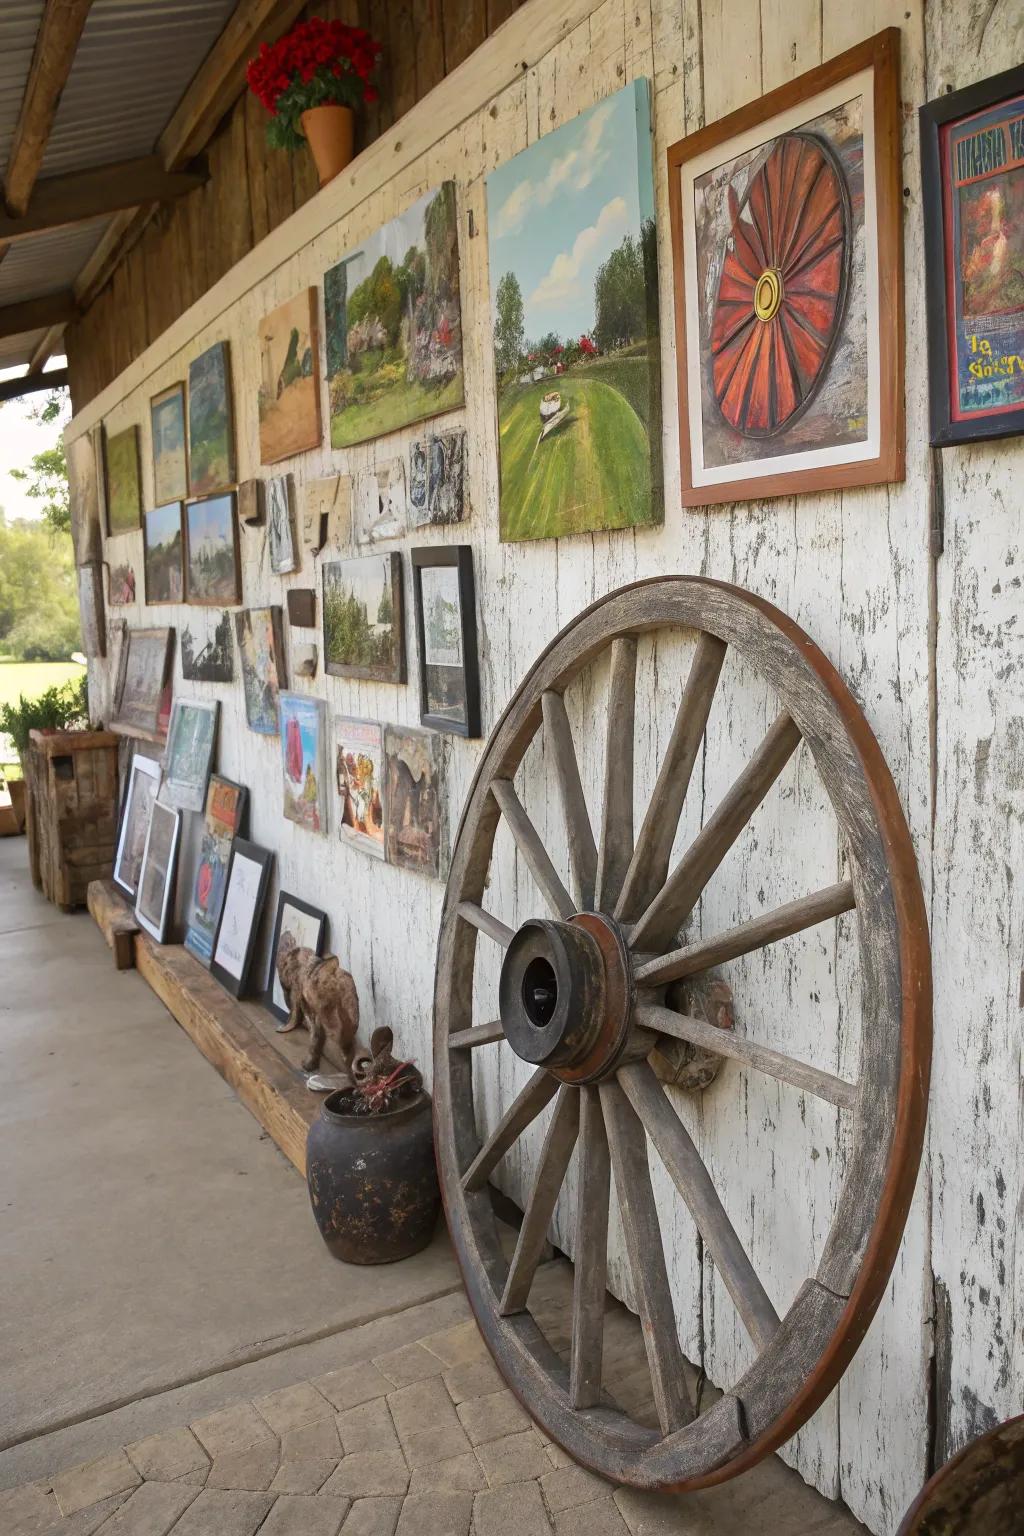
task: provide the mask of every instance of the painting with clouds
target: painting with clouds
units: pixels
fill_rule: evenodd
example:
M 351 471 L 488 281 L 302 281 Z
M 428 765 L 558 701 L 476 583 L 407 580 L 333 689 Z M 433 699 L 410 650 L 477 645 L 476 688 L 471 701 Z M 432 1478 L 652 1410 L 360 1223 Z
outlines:
M 487 177 L 488 240 L 500 441 L 501 538 L 510 541 L 656 524 L 663 518 L 656 230 L 654 221 L 650 96 L 648 82 L 638 80 L 538 141 Z

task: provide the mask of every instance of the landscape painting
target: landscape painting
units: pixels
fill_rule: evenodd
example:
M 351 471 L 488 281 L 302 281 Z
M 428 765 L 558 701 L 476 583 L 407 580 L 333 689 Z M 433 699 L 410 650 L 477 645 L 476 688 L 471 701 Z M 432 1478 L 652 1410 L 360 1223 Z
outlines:
M 121 733 L 157 740 L 166 729 L 165 720 L 170 718 L 169 679 L 175 630 L 169 628 L 132 630 L 124 626 L 112 717 L 108 728 Z
M 188 493 L 184 383 L 177 383 L 152 399 L 150 406 L 155 500 L 160 503 L 184 499 Z
M 248 790 L 213 773 L 208 784 L 202 837 L 186 922 L 185 946 L 204 964 L 209 966 L 216 932 L 225 895 L 227 871 L 233 837 L 243 831 Z
M 198 811 L 203 809 L 215 746 L 220 705 L 218 701 L 175 699 L 168 734 L 162 795 L 168 802 L 183 810 Z
M 283 769 L 283 813 L 286 818 L 314 832 L 327 831 L 327 788 L 324 768 L 326 745 L 325 739 L 326 705 L 324 700 L 283 692 L 279 699 L 279 711 Z
M 323 604 L 324 668 L 330 674 L 398 683 L 405 681 L 405 656 L 403 618 L 401 555 L 394 553 L 323 564 Z
M 192 495 L 206 495 L 224 489 L 235 482 L 236 473 L 228 343 L 219 341 L 190 363 L 188 381 L 188 463 L 190 491 Z
M 264 317 L 259 328 L 261 374 L 258 398 L 260 453 L 262 463 L 271 464 L 298 453 L 321 446 L 322 433 L 319 381 L 316 289 L 308 288 Z
M 137 529 L 140 525 L 142 511 L 138 430 L 135 425 L 121 432 L 107 437 L 105 444 L 107 524 L 107 534 L 111 537 Z
M 410 727 L 388 725 L 385 729 L 386 789 L 386 855 L 388 862 L 438 878 L 444 874 L 445 855 L 440 787 L 442 764 L 441 738 L 433 732 Z
M 127 562 L 109 566 L 108 584 L 109 588 L 109 603 L 113 606 L 126 606 L 134 603 L 136 599 L 136 580 L 133 568 Z
M 331 447 L 338 448 L 364 441 L 464 404 L 464 394 L 456 200 L 454 182 L 445 182 L 369 237 L 325 274 L 324 284 Z
M 488 238 L 500 449 L 500 537 L 507 542 L 656 524 L 663 520 L 657 270 L 649 88 L 641 79 L 544 137 L 487 176 Z
M 340 804 L 339 835 L 342 843 L 349 843 L 378 858 L 384 859 L 384 803 L 385 799 L 383 733 L 381 725 L 376 722 L 339 716 L 335 720 L 335 779 Z
M 186 550 L 186 589 L 188 603 L 216 605 L 240 603 L 242 599 L 240 566 L 234 493 L 189 503 L 185 508 Z
M 230 682 L 234 679 L 233 644 L 230 613 L 223 611 L 209 638 L 203 633 L 194 634 L 191 625 L 195 621 L 198 630 L 203 621 L 201 617 L 191 620 L 182 631 L 180 645 L 183 678 L 187 681 Z
M 281 608 L 275 607 L 245 610 L 234 615 L 242 676 L 247 722 L 251 730 L 261 735 L 278 735 L 278 698 L 281 687 L 285 686 L 285 673 Z
M 144 558 L 145 600 L 147 605 L 179 603 L 183 600 L 182 506 L 180 502 L 173 502 L 146 512 L 144 520 Z

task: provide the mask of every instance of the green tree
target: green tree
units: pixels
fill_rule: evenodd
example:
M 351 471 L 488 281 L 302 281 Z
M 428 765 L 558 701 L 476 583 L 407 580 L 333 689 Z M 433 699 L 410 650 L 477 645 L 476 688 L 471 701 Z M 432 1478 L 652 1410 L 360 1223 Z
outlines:
M 42 518 L 55 533 L 69 533 L 71 528 L 70 498 L 63 438 L 63 424 L 67 417 L 68 397 L 65 388 L 50 392 L 43 404 L 28 411 L 31 419 L 42 425 L 56 424 L 57 428 L 53 447 L 43 450 L 30 459 L 28 468 L 11 470 L 11 477 L 27 485 L 26 495 L 41 502 Z
M 646 338 L 648 333 L 647 292 L 642 242 L 628 235 L 598 269 L 595 279 L 595 316 L 594 335 L 601 350 L 606 351 Z
M 443 184 L 426 208 L 424 215 L 424 240 L 426 248 L 426 263 L 433 302 L 442 302 L 450 298 L 455 289 L 458 279 L 457 225 L 454 182 L 450 181 Z
M 523 354 L 525 337 L 523 300 L 520 285 L 514 273 L 508 271 L 500 278 L 496 292 L 496 318 L 494 332 L 494 341 L 498 374 L 503 376 L 517 369 Z
M 70 533 L 54 533 L 45 523 L 19 519 L 9 523 L 0 511 L 0 649 L 25 660 L 55 660 L 67 658 L 80 644 L 80 627 L 73 552 Z
M 395 267 L 387 256 L 381 256 L 368 277 L 354 289 L 348 301 L 348 321 L 349 331 L 366 317 L 373 316 L 380 321 L 387 335 L 389 347 L 397 343 L 402 317 L 402 292 Z

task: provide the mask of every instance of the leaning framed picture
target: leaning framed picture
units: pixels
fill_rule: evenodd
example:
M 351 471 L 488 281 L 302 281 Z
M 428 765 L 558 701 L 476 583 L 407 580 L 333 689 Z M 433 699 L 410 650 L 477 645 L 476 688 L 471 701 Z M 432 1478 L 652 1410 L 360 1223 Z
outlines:
M 685 505 L 703 505 L 900 480 L 905 474 L 902 207 L 898 29 L 891 28 L 671 146 L 667 154 L 675 293 L 682 498 Z
M 134 901 L 138 888 L 152 812 L 160 785 L 161 769 L 158 761 L 137 753 L 131 761 L 122 802 L 113 872 L 113 882 L 124 895 Z
M 271 851 L 236 836 L 233 842 L 226 880 L 225 894 L 214 944 L 210 971 L 235 997 L 243 997 L 249 989 L 258 931 L 274 856 Z
M 920 113 L 929 365 L 930 438 L 934 447 L 1007 436 L 1024 431 L 1024 67 L 1020 66 L 922 105 Z
M 322 956 L 326 939 L 327 916 L 324 911 L 282 890 L 279 895 L 272 947 L 270 973 L 265 1001 L 269 1009 L 280 1022 L 287 1023 L 290 1013 L 288 1000 L 282 987 L 278 971 L 278 962 L 283 943 L 286 950 L 295 947 L 308 948 L 317 956 Z
M 173 628 L 132 629 L 124 625 L 123 635 L 109 729 L 120 734 L 137 736 L 152 741 L 163 740 L 170 713 L 170 678 L 175 632 Z
M 166 748 L 164 778 L 161 794 L 164 801 L 183 810 L 201 811 L 204 807 L 215 747 L 220 704 L 217 700 L 176 699 L 173 703 Z
M 248 789 L 213 773 L 209 781 L 201 840 L 186 919 L 185 946 L 206 966 L 210 966 L 214 940 L 226 892 L 226 880 L 233 838 L 245 830 L 248 796 Z
M 479 682 L 472 550 L 470 546 L 436 545 L 411 549 L 418 651 L 421 722 L 426 726 L 466 737 L 480 736 Z
M 135 903 L 135 915 L 140 925 L 160 944 L 166 942 L 173 912 L 176 868 L 183 812 L 158 800 L 153 804 Z

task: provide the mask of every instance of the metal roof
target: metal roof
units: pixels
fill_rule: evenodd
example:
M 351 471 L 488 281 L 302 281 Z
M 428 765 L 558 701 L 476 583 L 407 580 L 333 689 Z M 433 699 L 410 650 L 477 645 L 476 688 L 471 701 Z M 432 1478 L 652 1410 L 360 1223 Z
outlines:
M 68 289 L 93 252 L 109 222 L 105 217 L 85 223 L 43 233 L 15 242 L 0 265 L 0 305 L 13 303 L 23 299 L 39 297 Z

